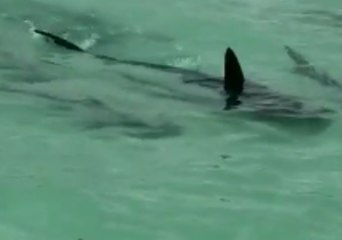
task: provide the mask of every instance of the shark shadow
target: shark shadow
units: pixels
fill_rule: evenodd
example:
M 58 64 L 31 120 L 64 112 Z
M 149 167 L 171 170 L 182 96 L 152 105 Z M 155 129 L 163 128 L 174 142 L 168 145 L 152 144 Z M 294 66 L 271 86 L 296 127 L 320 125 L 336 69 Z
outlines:
M 143 139 L 156 139 L 174 137 L 181 135 L 183 133 L 183 129 L 179 125 L 166 121 L 162 121 L 162 120 L 155 124 L 151 124 L 136 117 L 134 115 L 114 110 L 100 100 L 91 97 L 80 99 L 70 99 L 37 91 L 10 87 L 2 85 L 0 88 L 0 92 L 15 94 L 20 94 L 26 96 L 34 97 L 49 101 L 50 101 L 60 108 L 58 110 L 77 111 L 78 121 L 77 126 L 85 130 L 98 130 L 110 128 L 117 128 L 126 135 L 136 138 Z

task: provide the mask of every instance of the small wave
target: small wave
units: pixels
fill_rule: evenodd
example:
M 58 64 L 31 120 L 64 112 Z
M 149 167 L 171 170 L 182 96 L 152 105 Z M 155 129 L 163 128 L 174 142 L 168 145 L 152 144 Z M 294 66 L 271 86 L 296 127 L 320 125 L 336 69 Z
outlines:
M 201 63 L 201 59 L 198 55 L 198 57 L 184 57 L 178 58 L 171 62 L 168 63 L 170 64 L 177 67 L 183 67 L 198 68 L 199 66 L 200 61 Z
M 90 38 L 86 39 L 80 43 L 80 46 L 81 48 L 86 50 L 95 45 L 96 43 L 100 38 L 101 37 L 97 34 L 93 33 L 94 34 L 91 34 Z
M 32 35 L 34 38 L 39 38 L 37 37 L 41 36 L 33 31 L 37 28 L 36 27 L 32 21 L 28 20 L 24 20 L 24 23 L 28 25 L 29 27 L 29 31 Z

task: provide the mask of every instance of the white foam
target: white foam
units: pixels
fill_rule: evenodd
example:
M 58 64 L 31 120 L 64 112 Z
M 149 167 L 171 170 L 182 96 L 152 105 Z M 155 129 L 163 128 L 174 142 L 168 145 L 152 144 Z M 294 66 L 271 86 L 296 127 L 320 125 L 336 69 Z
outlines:
M 86 50 L 90 48 L 95 45 L 98 40 L 99 38 L 100 40 L 100 36 L 98 34 L 92 33 L 94 34 L 91 34 L 90 38 L 86 39 L 82 42 L 81 41 L 80 46 L 81 48 Z

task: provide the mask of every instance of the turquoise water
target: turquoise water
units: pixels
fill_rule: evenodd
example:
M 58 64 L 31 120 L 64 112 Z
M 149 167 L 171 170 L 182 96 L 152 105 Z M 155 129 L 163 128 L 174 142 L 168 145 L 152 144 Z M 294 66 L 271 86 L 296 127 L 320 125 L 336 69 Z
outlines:
M 2 0 L 0 4 L 0 77 L 1 83 L 0 106 L 0 239 L 5 240 L 62 240 L 149 239 L 172 240 L 205 239 L 268 240 L 341 239 L 342 181 L 341 147 L 342 123 L 340 115 L 342 94 L 340 90 L 322 86 L 310 79 L 292 73 L 293 64 L 284 51 L 283 45 L 290 45 L 307 57 L 317 67 L 327 71 L 338 80 L 342 78 L 341 59 L 342 15 L 339 1 L 247 0 L 241 1 L 205 0 L 171 1 L 160 0 L 128 1 L 36 1 Z M 216 91 L 183 84 L 178 75 L 134 67 L 105 64 L 89 56 L 72 54 L 52 46 L 32 36 L 29 24 L 63 35 L 94 52 L 124 58 L 137 59 L 201 70 L 218 76 L 223 74 L 223 54 L 226 47 L 231 45 L 238 54 L 246 76 L 283 93 L 301 96 L 304 102 L 333 107 L 337 111 L 330 126 L 319 131 L 303 130 L 311 121 L 289 127 L 273 122 L 258 121 L 254 119 L 220 114 L 222 99 Z M 95 97 L 114 110 L 110 112 L 94 107 L 87 107 L 57 100 L 62 99 L 77 100 Z M 159 97 L 168 89 L 177 93 L 175 98 Z M 41 97 L 29 93 L 42 93 L 55 96 L 55 100 Z M 177 96 L 189 97 L 182 101 L 177 100 Z M 103 129 L 95 127 L 107 123 Z

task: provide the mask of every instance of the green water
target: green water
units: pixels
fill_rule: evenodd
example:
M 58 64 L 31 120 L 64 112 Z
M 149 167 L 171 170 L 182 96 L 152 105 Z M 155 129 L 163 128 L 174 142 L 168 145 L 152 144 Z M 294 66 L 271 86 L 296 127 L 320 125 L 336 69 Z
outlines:
M 290 45 L 306 56 L 315 65 L 342 80 L 341 56 L 342 18 L 340 1 L 247 0 L 241 1 L 205 0 L 172 1 L 158 0 L 130 1 L 60 1 L 2 0 L 0 4 L 0 75 L 1 85 L 29 92 L 41 92 L 68 99 L 82 99 L 86 97 L 96 97 L 117 111 L 118 115 L 113 116 L 96 109 L 89 109 L 29 95 L 4 91 L 0 91 L 0 240 L 105 240 L 110 239 L 187 240 L 191 239 L 280 240 L 339 240 L 342 236 L 342 187 L 341 140 L 342 122 L 340 116 L 342 91 L 321 86 L 312 80 L 291 73 L 293 64 L 284 52 L 283 45 Z M 132 67 L 105 64 L 88 56 L 70 54 L 32 37 L 26 19 L 36 26 L 68 37 L 81 44 L 98 37 L 90 51 L 119 57 L 144 60 L 196 69 L 216 75 L 222 75 L 224 49 L 229 45 L 234 48 L 248 77 L 281 92 L 301 96 L 305 102 L 333 106 L 337 113 L 329 127 L 314 133 L 300 130 L 311 122 L 290 129 L 271 123 L 240 117 L 223 117 L 218 113 L 222 107 L 221 98 L 216 92 L 184 85 L 176 75 Z M 205 97 L 209 96 L 212 102 L 205 104 L 156 97 L 160 84 L 186 95 Z M 112 126 L 100 129 L 90 128 L 91 122 L 121 116 L 121 120 Z M 149 129 L 128 124 L 127 120 L 148 123 Z M 124 78 L 122 72 L 132 78 L 150 83 L 143 86 Z M 153 132 L 159 125 L 169 129 L 169 134 L 160 134 Z

